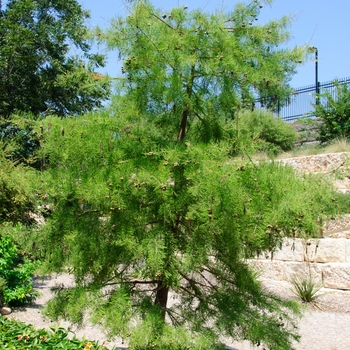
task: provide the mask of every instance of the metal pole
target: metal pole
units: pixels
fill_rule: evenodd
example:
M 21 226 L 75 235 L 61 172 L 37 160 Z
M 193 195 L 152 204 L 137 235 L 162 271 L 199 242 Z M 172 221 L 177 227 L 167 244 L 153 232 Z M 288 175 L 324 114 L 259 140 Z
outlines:
M 319 98 L 318 94 L 320 93 L 319 89 L 318 72 L 318 50 L 319 49 L 315 48 L 315 81 L 316 99 L 316 105 L 319 105 Z

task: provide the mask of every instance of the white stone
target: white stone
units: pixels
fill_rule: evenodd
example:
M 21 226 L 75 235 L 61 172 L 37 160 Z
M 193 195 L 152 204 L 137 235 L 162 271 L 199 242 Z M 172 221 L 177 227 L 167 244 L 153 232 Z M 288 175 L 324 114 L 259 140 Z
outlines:
M 348 263 L 350 263 L 350 239 L 346 239 L 345 246 L 345 261 Z
M 324 263 L 337 262 L 346 262 L 346 238 L 322 238 L 320 239 L 310 239 L 306 242 L 305 251 L 305 261 Z
M 324 264 L 322 270 L 322 275 L 325 288 L 329 288 L 346 290 L 350 289 L 350 263 L 330 263 L 328 264 Z
M 273 255 L 273 260 L 289 261 L 293 261 L 300 262 L 304 261 L 304 247 L 301 240 L 300 239 L 296 239 L 286 238 L 282 244 L 282 248 L 275 251 Z
M 302 275 L 311 275 L 317 282 L 322 280 L 322 264 L 318 264 L 303 262 L 296 262 L 269 260 L 260 260 L 251 263 L 256 269 L 259 273 L 259 277 L 266 280 L 270 279 L 271 280 L 284 281 L 291 282 L 295 276 Z

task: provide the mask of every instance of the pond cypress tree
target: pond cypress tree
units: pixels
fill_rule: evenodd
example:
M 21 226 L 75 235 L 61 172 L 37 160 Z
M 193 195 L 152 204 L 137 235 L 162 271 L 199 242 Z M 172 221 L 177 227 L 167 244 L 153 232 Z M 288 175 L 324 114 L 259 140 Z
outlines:
M 311 177 L 296 175 L 291 168 L 270 162 L 255 164 L 245 160 L 232 158 L 232 139 L 236 134 L 232 129 L 239 109 L 247 105 L 256 88 L 263 93 L 268 86 L 279 92 L 301 50 L 279 51 L 272 47 L 286 36 L 281 34 L 285 20 L 261 26 L 249 24 L 248 19 L 255 19 L 261 3 L 255 1 L 248 5 L 238 5 L 232 13 L 211 15 L 198 11 L 187 13 L 186 8 L 177 8 L 166 14 L 156 10 L 147 2 L 139 1 L 132 8 L 128 18 L 116 20 L 106 35 L 125 57 L 119 91 L 109 111 L 60 120 L 48 117 L 37 127 L 42 136 L 40 156 L 45 165 L 42 179 L 45 201 L 52 204 L 53 214 L 35 238 L 46 257 L 50 271 L 71 271 L 77 284 L 70 288 L 58 288 L 56 298 L 48 305 L 48 313 L 55 318 L 63 317 L 78 323 L 83 321 L 86 310 L 91 320 L 103 326 L 109 334 L 122 336 L 132 349 L 212 349 L 222 336 L 248 340 L 271 349 L 291 349 L 293 340 L 299 339 L 295 331 L 298 308 L 294 302 L 284 300 L 264 290 L 249 259 L 265 252 L 277 250 L 284 236 L 311 236 L 318 230 L 318 216 L 331 210 L 331 191 Z

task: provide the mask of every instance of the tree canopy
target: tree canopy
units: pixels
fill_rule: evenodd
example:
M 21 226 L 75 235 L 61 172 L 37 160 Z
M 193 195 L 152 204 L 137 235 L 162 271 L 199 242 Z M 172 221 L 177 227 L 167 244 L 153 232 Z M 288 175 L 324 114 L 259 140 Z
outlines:
M 95 69 L 104 65 L 104 59 L 103 55 L 91 53 L 87 35 L 88 31 L 84 22 L 89 15 L 76 0 L 8 0 L 4 9 L 0 8 L 0 117 L 7 118 L 15 112 L 30 112 L 36 115 L 41 114 L 55 114 L 61 116 L 83 113 L 99 106 L 109 96 L 109 82 L 107 78 L 95 73 Z
M 248 5 L 240 3 L 236 5 L 232 11 L 209 14 L 200 10 L 188 11 L 186 7 L 175 8 L 166 13 L 153 7 L 149 1 L 135 1 L 126 18 L 118 18 L 112 21 L 110 28 L 104 34 L 98 29 L 96 33 L 100 40 L 105 41 L 110 49 L 117 49 L 123 61 L 122 71 L 123 75 L 119 87 L 129 104 L 132 99 L 140 112 L 162 128 L 172 139 L 175 129 L 178 140 L 184 139 L 187 129 L 193 124 L 194 134 L 203 139 L 216 139 L 220 133 L 220 120 L 233 120 L 240 109 L 253 109 L 255 99 L 268 97 L 270 102 L 287 95 L 290 91 L 288 83 L 298 63 L 302 60 L 305 50 L 299 46 L 291 50 L 279 47 L 289 39 L 288 27 L 289 21 L 288 16 L 259 26 L 255 24 L 264 1 L 251 1 Z
M 323 182 L 321 187 L 315 179 L 295 174 L 291 168 L 272 163 L 255 164 L 230 158 L 228 145 L 223 142 L 206 145 L 183 143 L 173 146 L 160 148 L 152 139 L 156 131 L 148 125 L 129 126 L 121 125 L 107 114 L 63 120 L 48 118 L 43 123 L 45 131 L 42 151 L 49 161 L 42 181 L 45 185 L 46 204 L 53 205 L 53 213 L 41 233 L 33 236 L 41 256 L 45 252 L 50 270 L 58 272 L 68 270 L 76 276 L 76 286 L 68 289 L 59 288 L 55 299 L 49 305 L 49 316 L 56 318 L 63 317 L 75 322 L 82 322 L 87 307 L 92 321 L 102 325 L 109 334 L 122 336 L 132 349 L 182 349 L 186 346 L 192 349 L 211 349 L 221 336 L 250 340 L 254 344 L 263 343 L 268 349 L 291 349 L 292 341 L 298 338 L 295 332 L 296 320 L 292 312 L 297 310 L 296 305 L 265 291 L 257 279 L 257 273 L 246 259 L 278 249 L 284 236 L 297 237 L 308 237 L 319 231 L 319 215 L 331 213 L 332 193 Z

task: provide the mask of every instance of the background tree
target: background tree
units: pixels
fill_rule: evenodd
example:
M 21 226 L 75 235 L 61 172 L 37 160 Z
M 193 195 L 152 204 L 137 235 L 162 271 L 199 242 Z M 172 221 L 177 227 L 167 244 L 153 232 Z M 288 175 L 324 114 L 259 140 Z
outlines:
M 62 116 L 69 114 L 78 114 L 101 106 L 102 101 L 108 97 L 109 91 L 109 84 L 108 79 L 94 72 L 96 68 L 104 65 L 104 56 L 90 53 L 90 46 L 87 40 L 87 29 L 84 22 L 88 16 L 88 12 L 83 10 L 77 0 L 9 0 L 1 11 L 0 24 L 0 112 L 1 118 L 8 118 L 13 112 L 30 112 L 35 115 L 52 113 Z M 81 57 L 72 55 L 73 50 L 83 53 Z
M 124 79 L 120 82 L 120 89 L 126 93 L 127 104 L 131 98 L 144 116 L 148 116 L 156 125 L 160 125 L 172 139 L 176 128 L 178 140 L 183 140 L 189 126 L 193 124 L 193 133 L 205 140 L 217 138 L 222 130 L 220 120 L 233 120 L 240 109 L 254 108 L 255 98 L 272 97 L 281 98 L 290 92 L 288 82 L 295 70 L 296 64 L 301 61 L 305 51 L 297 47 L 291 50 L 278 47 L 289 39 L 287 28 L 289 20 L 286 16 L 279 21 L 272 21 L 264 25 L 255 24 L 264 1 L 252 1 L 247 5 L 238 3 L 232 12 L 219 12 L 213 15 L 198 10 L 189 12 L 186 7 L 176 8 L 167 13 L 156 9 L 147 1 L 136 1 L 131 9 L 128 17 L 114 20 L 110 28 L 103 36 L 99 30 L 96 33 L 100 40 L 105 40 L 110 49 L 117 49 L 124 61 L 122 71 Z

